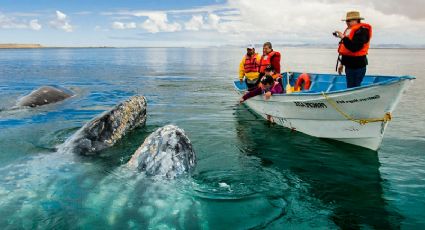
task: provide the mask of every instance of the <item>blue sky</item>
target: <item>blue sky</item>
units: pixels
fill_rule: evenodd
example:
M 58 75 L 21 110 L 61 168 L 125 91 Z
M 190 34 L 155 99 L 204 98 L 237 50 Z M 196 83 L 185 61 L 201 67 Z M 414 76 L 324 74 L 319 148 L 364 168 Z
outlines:
M 303 1 L 295 0 L 224 0 L 180 1 L 162 0 L 148 1 L 122 0 L 118 1 L 82 0 L 57 1 L 49 0 L 0 0 L 0 43 L 37 43 L 48 46 L 186 46 L 195 47 L 229 45 L 243 45 L 247 43 L 262 43 L 269 40 L 275 43 L 292 44 L 334 44 L 335 40 L 330 35 L 333 30 L 343 30 L 346 24 L 340 21 L 348 10 L 360 10 L 367 22 L 372 23 L 374 30 L 374 36 L 372 41 L 376 44 L 400 44 L 408 46 L 423 46 L 425 35 L 425 0 L 388 0 L 384 1 L 372 0 L 367 1 L 357 0 L 307 0 Z

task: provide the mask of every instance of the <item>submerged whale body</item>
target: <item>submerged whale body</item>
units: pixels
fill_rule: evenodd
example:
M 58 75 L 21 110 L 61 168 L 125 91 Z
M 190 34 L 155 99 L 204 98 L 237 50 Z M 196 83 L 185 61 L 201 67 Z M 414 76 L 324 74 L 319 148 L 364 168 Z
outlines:
M 188 172 L 190 173 L 196 164 L 196 157 L 191 142 L 188 138 L 183 130 L 173 125 L 167 125 L 157 130 L 147 137 L 144 142 L 135 152 L 127 165 L 131 169 L 146 173 L 146 175 L 157 176 L 155 175 L 164 176 L 171 179 Z
M 42 86 L 36 90 L 30 93 L 30 94 L 23 97 L 17 102 L 17 106 L 24 106 L 35 107 L 61 101 L 72 96 L 72 92 L 65 92 L 64 90 L 51 86 Z
M 145 125 L 146 119 L 146 110 L 147 106 L 145 97 L 141 96 L 134 96 L 117 105 L 110 110 L 103 113 L 86 124 L 65 142 L 64 147 L 65 149 L 69 149 L 73 152 L 83 155 L 94 155 L 99 151 L 112 146 L 129 131 Z

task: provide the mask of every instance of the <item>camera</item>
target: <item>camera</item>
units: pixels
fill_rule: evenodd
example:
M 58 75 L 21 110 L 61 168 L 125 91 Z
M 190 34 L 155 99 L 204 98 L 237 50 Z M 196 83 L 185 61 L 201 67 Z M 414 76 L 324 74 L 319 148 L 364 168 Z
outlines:
M 333 34 L 332 32 L 333 36 L 338 37 L 338 36 L 337 32 L 333 32 Z

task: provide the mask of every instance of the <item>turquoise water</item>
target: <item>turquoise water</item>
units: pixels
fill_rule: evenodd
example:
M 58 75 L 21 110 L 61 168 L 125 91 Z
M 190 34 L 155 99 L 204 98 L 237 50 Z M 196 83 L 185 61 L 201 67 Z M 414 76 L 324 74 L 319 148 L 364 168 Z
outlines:
M 268 123 L 237 103 L 238 97 L 232 86 L 243 50 L 234 48 L 186 49 L 180 48 L 146 48 L 142 49 L 62 49 L 0 50 L 0 229 L 9 229 L 253 229 L 420 229 L 425 227 L 425 142 L 424 71 L 425 50 L 371 50 L 368 73 L 386 75 L 414 75 L 418 79 L 402 99 L 387 130 L 381 149 L 376 152 L 337 142 L 315 138 Z M 198 157 L 198 164 L 193 176 L 170 181 L 159 178 L 125 177 L 119 169 L 149 134 L 159 127 L 171 123 L 184 129 L 191 140 Z M 130 133 L 113 147 L 96 157 L 82 157 L 58 151 L 57 147 L 90 119 L 119 102 L 135 94 L 146 95 L 148 102 L 148 114 L 147 125 Z M 335 50 L 324 49 L 277 48 L 283 55 L 285 70 L 329 73 L 333 71 L 335 63 Z M 56 85 L 73 90 L 77 96 L 59 103 L 31 109 L 10 109 L 18 98 L 43 85 Z

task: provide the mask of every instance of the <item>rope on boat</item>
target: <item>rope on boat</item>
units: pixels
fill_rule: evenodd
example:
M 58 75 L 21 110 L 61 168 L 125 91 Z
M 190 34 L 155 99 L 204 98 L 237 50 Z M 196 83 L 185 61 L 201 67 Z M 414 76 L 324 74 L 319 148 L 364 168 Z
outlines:
M 337 104 L 337 103 L 330 98 L 323 92 L 322 93 L 322 94 L 331 106 L 338 112 L 347 119 L 360 124 L 360 125 L 364 125 L 368 123 L 375 122 L 386 122 L 391 121 L 392 117 L 390 112 L 385 113 L 384 117 L 380 118 L 373 118 L 357 119 L 352 117 L 348 114 L 343 111 Z

